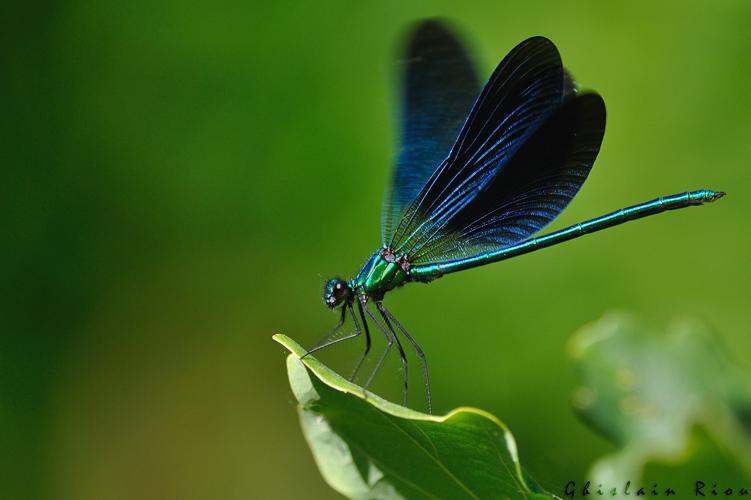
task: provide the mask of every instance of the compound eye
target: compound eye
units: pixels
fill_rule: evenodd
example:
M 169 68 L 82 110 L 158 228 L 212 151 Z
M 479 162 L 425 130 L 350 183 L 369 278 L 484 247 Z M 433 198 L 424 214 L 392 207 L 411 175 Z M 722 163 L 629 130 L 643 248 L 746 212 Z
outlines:
M 340 278 L 333 278 L 326 282 L 323 295 L 324 302 L 328 307 L 333 308 L 340 304 L 343 301 L 347 299 L 349 292 L 349 288 L 347 282 Z

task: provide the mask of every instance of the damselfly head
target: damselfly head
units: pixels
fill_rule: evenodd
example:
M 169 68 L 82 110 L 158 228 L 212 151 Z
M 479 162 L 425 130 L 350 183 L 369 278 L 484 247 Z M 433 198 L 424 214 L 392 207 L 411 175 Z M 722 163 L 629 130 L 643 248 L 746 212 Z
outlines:
M 327 307 L 328 307 L 333 309 L 342 303 L 351 300 L 353 293 L 347 282 L 339 278 L 334 278 L 327 281 L 324 287 L 323 295 L 323 299 Z

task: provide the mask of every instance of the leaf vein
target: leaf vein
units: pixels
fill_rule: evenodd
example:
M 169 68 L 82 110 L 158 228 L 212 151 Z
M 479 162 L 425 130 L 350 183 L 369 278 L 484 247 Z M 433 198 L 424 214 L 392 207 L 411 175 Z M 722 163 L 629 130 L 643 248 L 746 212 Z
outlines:
M 410 434 L 403 428 L 399 425 L 391 418 L 385 414 L 378 412 L 384 418 L 392 425 L 406 436 L 421 450 L 429 457 L 430 457 L 441 470 L 454 481 L 474 499 L 480 500 L 478 496 L 465 484 L 448 469 L 445 464 L 436 457 L 430 454 L 430 452 Z

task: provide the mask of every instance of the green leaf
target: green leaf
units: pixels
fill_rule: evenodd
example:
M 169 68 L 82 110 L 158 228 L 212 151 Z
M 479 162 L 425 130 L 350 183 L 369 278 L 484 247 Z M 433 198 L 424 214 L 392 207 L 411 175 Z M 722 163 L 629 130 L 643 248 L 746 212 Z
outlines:
M 299 402 L 298 408 L 302 429 L 321 473 L 330 486 L 347 497 L 361 499 L 402 499 L 441 498 L 464 499 L 510 498 L 545 499 L 556 498 L 540 489 L 521 469 L 513 436 L 497 418 L 481 410 L 470 408 L 458 408 L 444 416 L 427 415 L 389 402 L 344 379 L 310 355 L 300 360 L 306 350 L 285 335 L 275 335 L 274 339 L 292 352 L 286 360 L 291 389 Z
M 598 461 L 593 465 L 590 476 L 594 481 L 605 484 L 618 484 L 626 480 L 638 480 L 647 462 L 683 462 L 692 450 L 692 439 L 698 427 L 717 445 L 731 453 L 751 473 L 751 412 L 751 377 L 734 365 L 700 324 L 689 321 L 677 322 L 669 328 L 666 335 L 659 335 L 627 313 L 610 313 L 598 321 L 582 328 L 572 339 L 571 348 L 582 382 L 574 395 L 574 404 L 584 420 L 619 446 L 619 451 Z

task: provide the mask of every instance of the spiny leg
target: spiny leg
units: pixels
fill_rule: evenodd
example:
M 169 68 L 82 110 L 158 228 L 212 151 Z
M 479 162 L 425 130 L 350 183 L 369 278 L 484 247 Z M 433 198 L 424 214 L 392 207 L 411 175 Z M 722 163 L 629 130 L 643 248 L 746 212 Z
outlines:
M 377 307 L 381 314 L 388 329 L 397 345 L 403 365 L 404 373 L 404 392 L 403 405 L 407 407 L 408 399 L 408 362 L 404 351 L 400 341 L 393 328 L 389 317 L 380 301 L 375 301 Z
M 342 316 L 341 323 L 344 323 L 345 311 L 348 310 L 354 321 L 355 327 L 355 332 L 340 338 L 337 338 L 313 347 L 304 354 L 301 359 L 303 359 L 307 356 L 317 351 L 346 340 L 351 339 L 360 335 L 361 331 L 359 324 L 355 317 L 354 310 L 351 303 L 342 306 Z M 336 328 L 325 337 L 326 338 L 332 334 L 341 327 L 340 323 Z
M 326 341 L 332 337 L 344 324 L 346 316 L 346 307 L 342 307 L 341 311 L 340 318 L 335 326 L 325 334 L 318 339 L 313 345 L 310 352 L 316 349 Z
M 363 354 L 357 363 L 349 379 L 350 381 L 354 380 L 367 356 L 371 347 L 371 338 L 369 330 L 368 324 L 364 315 L 363 311 L 363 307 L 360 301 L 358 299 L 358 312 L 361 319 L 363 328 L 365 333 L 365 342 L 366 340 L 365 350 Z M 356 326 L 358 322 L 356 316 L 352 312 L 352 316 Z
M 408 333 L 398 320 L 394 317 L 392 313 L 385 308 L 381 303 L 377 303 L 379 308 L 397 327 L 408 340 L 411 344 L 420 358 L 422 364 L 424 381 L 426 392 L 428 413 L 432 415 L 431 389 L 430 388 L 429 375 L 426 357 L 423 351 L 413 338 Z
M 373 321 L 386 338 L 387 346 L 381 355 L 368 379 L 363 387 L 367 389 L 372 382 L 390 351 L 394 342 L 388 331 L 378 320 L 369 309 L 365 305 L 364 310 Z

